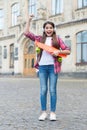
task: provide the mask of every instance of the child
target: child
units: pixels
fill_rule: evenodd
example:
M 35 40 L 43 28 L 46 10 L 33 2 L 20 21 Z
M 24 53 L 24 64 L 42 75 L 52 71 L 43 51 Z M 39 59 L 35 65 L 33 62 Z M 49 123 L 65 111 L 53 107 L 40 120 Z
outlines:
M 57 93 L 57 85 L 58 73 L 60 72 L 61 68 L 61 62 L 58 62 L 58 57 L 57 55 L 62 53 L 67 55 L 70 54 L 70 50 L 64 43 L 56 34 L 55 28 L 55 24 L 54 23 L 50 21 L 46 21 L 43 25 L 43 35 L 41 36 L 36 36 L 35 34 L 31 33 L 30 28 L 30 23 L 33 17 L 33 15 L 30 15 L 25 28 L 24 35 L 34 41 L 36 40 L 43 43 L 44 44 L 51 46 L 52 46 L 58 49 L 57 51 L 56 51 L 52 54 L 50 54 L 44 50 L 41 49 L 40 54 L 39 53 L 37 59 L 39 66 L 39 71 L 40 87 L 40 94 L 41 108 L 42 112 L 39 118 L 40 121 L 44 121 L 47 117 L 48 116 L 47 111 L 47 98 L 48 86 L 49 88 L 50 96 L 50 120 L 52 121 L 56 121 L 56 115 L 55 110 L 56 112 Z M 48 85 L 48 80 L 49 82 L 49 86 Z

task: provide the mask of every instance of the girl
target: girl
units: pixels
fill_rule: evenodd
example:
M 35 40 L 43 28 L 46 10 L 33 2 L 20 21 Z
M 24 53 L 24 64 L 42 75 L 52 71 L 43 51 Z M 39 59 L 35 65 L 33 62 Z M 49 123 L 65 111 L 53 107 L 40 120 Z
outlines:
M 41 49 L 40 54 L 37 55 L 37 61 L 39 65 L 39 71 L 40 87 L 40 94 L 41 108 L 42 112 L 39 118 L 40 121 L 44 121 L 47 117 L 48 116 L 47 111 L 47 96 L 48 88 L 49 88 L 50 96 L 50 120 L 52 121 L 56 121 L 56 115 L 55 110 L 56 112 L 57 93 L 57 85 L 58 73 L 60 72 L 61 68 L 61 62 L 58 61 L 58 57 L 57 55 L 62 53 L 67 55 L 70 54 L 70 50 L 64 43 L 56 34 L 55 28 L 55 24 L 54 23 L 50 21 L 46 21 L 43 25 L 43 35 L 41 36 L 37 36 L 34 34 L 30 32 L 30 23 L 33 17 L 33 15 L 30 15 L 25 28 L 24 35 L 34 41 L 36 40 L 43 43 L 44 44 L 51 46 L 52 46 L 58 49 L 57 51 L 56 51 L 52 54 L 50 54 L 44 50 L 42 50 Z M 49 86 L 48 85 L 48 80 L 49 82 Z

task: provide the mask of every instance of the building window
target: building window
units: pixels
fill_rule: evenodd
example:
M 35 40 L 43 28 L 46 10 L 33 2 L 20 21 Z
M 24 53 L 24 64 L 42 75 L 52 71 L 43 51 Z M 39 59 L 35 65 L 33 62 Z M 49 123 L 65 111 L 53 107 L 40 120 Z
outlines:
M 17 25 L 17 18 L 19 15 L 19 11 L 20 13 L 19 8 L 19 3 L 15 3 L 17 4 L 12 5 L 12 26 Z
M 28 10 L 29 14 L 34 14 L 35 18 L 37 15 L 36 2 L 36 0 L 28 0 Z
M 87 63 L 87 31 L 83 31 L 77 34 L 77 63 L 83 63 L 81 64 Z
M 15 47 L 14 50 L 14 60 L 18 60 L 18 47 Z
M 30 59 L 28 59 L 28 68 L 30 68 Z
M 82 8 L 87 7 L 87 0 L 78 0 L 78 8 Z
M 52 0 L 52 15 L 59 14 L 61 14 L 63 11 L 63 0 Z
M 3 29 L 4 18 L 4 14 L 3 9 L 0 9 L 0 29 Z
M 11 44 L 10 47 L 10 68 L 13 68 L 14 66 L 14 44 Z
M 34 66 L 34 59 L 33 57 L 31 64 L 31 68 L 35 67 Z
M 32 46 L 31 45 L 28 49 L 28 54 L 34 54 L 35 50 L 34 52 L 34 47 Z
M 2 66 L 2 46 L 0 46 L 0 69 Z
M 4 46 L 4 59 L 8 58 L 7 57 L 7 48 L 8 47 Z
M 71 49 L 71 41 L 72 40 L 69 39 L 65 40 L 65 44 Z
M 27 59 L 25 59 L 25 60 L 24 64 L 25 62 L 24 67 L 27 68 Z
M 18 54 L 18 47 L 15 47 L 15 55 L 17 58 Z

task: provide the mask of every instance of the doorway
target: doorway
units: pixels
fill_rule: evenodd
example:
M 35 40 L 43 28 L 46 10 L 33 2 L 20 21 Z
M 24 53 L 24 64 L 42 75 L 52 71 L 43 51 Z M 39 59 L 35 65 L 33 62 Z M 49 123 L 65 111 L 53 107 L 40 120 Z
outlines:
M 35 46 L 33 42 L 32 44 L 32 40 L 29 44 L 29 42 L 25 44 L 24 49 L 24 75 L 27 76 L 35 76 L 36 74 L 36 69 L 32 66 L 34 66 L 34 63 L 36 59 L 35 50 Z

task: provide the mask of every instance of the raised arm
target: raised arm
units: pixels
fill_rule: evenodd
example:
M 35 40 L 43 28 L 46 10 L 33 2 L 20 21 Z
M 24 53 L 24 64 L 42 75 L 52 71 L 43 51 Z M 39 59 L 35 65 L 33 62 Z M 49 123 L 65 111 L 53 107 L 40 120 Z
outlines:
M 27 21 L 26 22 L 25 29 L 24 30 L 24 34 L 28 34 L 30 31 L 30 23 L 32 19 L 34 16 L 35 15 L 30 15 Z
M 38 40 L 36 41 L 40 41 L 41 37 L 42 36 L 35 35 L 35 34 L 31 32 L 30 27 L 30 21 L 31 23 L 33 16 L 34 18 L 34 15 L 30 15 L 26 23 L 24 31 L 24 35 L 33 41 Z

